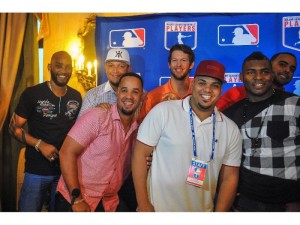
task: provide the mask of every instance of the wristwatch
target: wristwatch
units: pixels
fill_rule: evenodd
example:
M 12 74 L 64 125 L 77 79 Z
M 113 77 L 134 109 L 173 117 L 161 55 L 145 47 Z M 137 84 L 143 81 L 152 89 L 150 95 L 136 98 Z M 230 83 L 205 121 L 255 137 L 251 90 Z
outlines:
M 80 189 L 76 188 L 72 190 L 71 195 L 72 195 L 71 204 L 73 207 L 75 200 L 75 199 L 79 197 L 81 193 Z

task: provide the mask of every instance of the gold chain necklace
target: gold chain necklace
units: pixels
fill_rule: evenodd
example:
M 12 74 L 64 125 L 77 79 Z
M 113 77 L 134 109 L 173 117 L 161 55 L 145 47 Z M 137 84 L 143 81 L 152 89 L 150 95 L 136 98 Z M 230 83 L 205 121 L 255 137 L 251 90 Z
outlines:
M 52 93 L 53 92 L 54 93 L 52 89 L 51 82 L 49 80 L 48 84 L 50 85 L 48 85 Z M 67 92 L 67 87 L 66 85 L 65 92 L 62 96 L 64 96 Z

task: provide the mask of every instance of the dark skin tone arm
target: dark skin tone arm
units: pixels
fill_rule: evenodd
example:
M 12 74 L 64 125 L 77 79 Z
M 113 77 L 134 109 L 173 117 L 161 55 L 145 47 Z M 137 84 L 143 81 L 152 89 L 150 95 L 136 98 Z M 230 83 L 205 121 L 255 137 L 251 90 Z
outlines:
M 27 121 L 27 119 L 21 117 L 14 113 L 11 119 L 9 126 L 9 131 L 10 135 L 14 137 L 17 140 L 34 148 L 38 141 L 38 138 L 34 137 L 27 132 L 23 128 Z M 58 158 L 58 151 L 55 146 L 52 145 L 47 143 L 42 140 L 39 145 L 39 152 L 46 158 L 51 162 L 51 158 Z
M 147 167 L 146 158 L 147 157 L 151 154 L 153 150 L 152 146 L 145 145 L 145 144 L 137 140 L 136 144 L 132 159 L 132 172 L 134 183 L 134 187 L 135 187 L 139 211 L 144 212 L 154 212 L 155 210 L 148 197 L 146 182 L 147 184 L 147 175 L 148 171 Z
M 219 180 L 218 185 L 219 183 L 219 189 L 218 194 L 219 192 L 218 198 L 215 209 L 216 212 L 224 212 L 229 211 L 232 205 L 235 198 L 238 184 L 239 174 L 239 167 L 237 167 L 222 165 L 221 170 L 219 176 Z

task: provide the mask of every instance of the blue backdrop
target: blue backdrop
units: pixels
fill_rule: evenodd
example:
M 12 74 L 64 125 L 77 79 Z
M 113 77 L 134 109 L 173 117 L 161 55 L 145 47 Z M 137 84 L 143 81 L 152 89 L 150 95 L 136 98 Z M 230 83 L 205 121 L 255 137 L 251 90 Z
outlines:
M 270 58 L 275 52 L 284 51 L 290 52 L 296 55 L 298 60 L 300 60 L 300 13 L 258 13 L 244 14 L 236 13 L 232 14 L 190 13 L 171 14 L 155 14 L 138 16 L 116 17 L 96 17 L 96 30 L 95 41 L 98 64 L 98 85 L 108 80 L 105 74 L 104 65 L 105 58 L 107 53 L 110 48 L 126 48 L 130 53 L 132 67 L 134 72 L 140 73 L 144 80 L 145 85 L 145 89 L 149 91 L 164 83 L 170 78 L 170 72 L 168 66 L 168 55 L 170 47 L 177 43 L 183 43 L 188 45 L 194 50 L 196 57 L 195 66 L 191 73 L 192 78 L 197 65 L 201 60 L 208 59 L 214 59 L 223 63 L 226 68 L 226 78 L 227 82 L 223 88 L 223 92 L 236 85 L 241 85 L 239 78 L 239 74 L 244 58 L 254 51 L 261 51 Z M 292 92 L 297 92 L 295 83 L 300 77 L 300 69 L 297 69 L 293 80 L 290 84 L 286 86 L 286 90 Z

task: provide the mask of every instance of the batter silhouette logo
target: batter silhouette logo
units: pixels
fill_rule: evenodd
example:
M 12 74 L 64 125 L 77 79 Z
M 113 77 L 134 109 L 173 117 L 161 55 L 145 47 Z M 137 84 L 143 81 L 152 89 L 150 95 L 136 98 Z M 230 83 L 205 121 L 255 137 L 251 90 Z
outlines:
M 113 48 L 134 48 L 145 47 L 146 43 L 146 33 L 144 28 L 134 28 L 132 29 L 112 30 L 110 31 L 109 38 L 110 47 Z
M 291 16 L 289 17 L 283 17 L 282 20 L 282 43 L 284 47 L 292 49 L 298 51 L 300 51 L 300 16 Z
M 176 44 L 184 44 L 190 46 L 192 50 L 196 49 L 197 45 L 197 22 L 182 22 L 166 21 L 165 24 L 165 28 L 164 45 L 165 49 L 170 50 L 171 47 Z
M 236 24 L 234 25 L 219 25 L 218 28 L 218 45 L 223 46 L 235 46 L 254 45 L 258 45 L 259 41 L 259 25 L 257 24 Z

